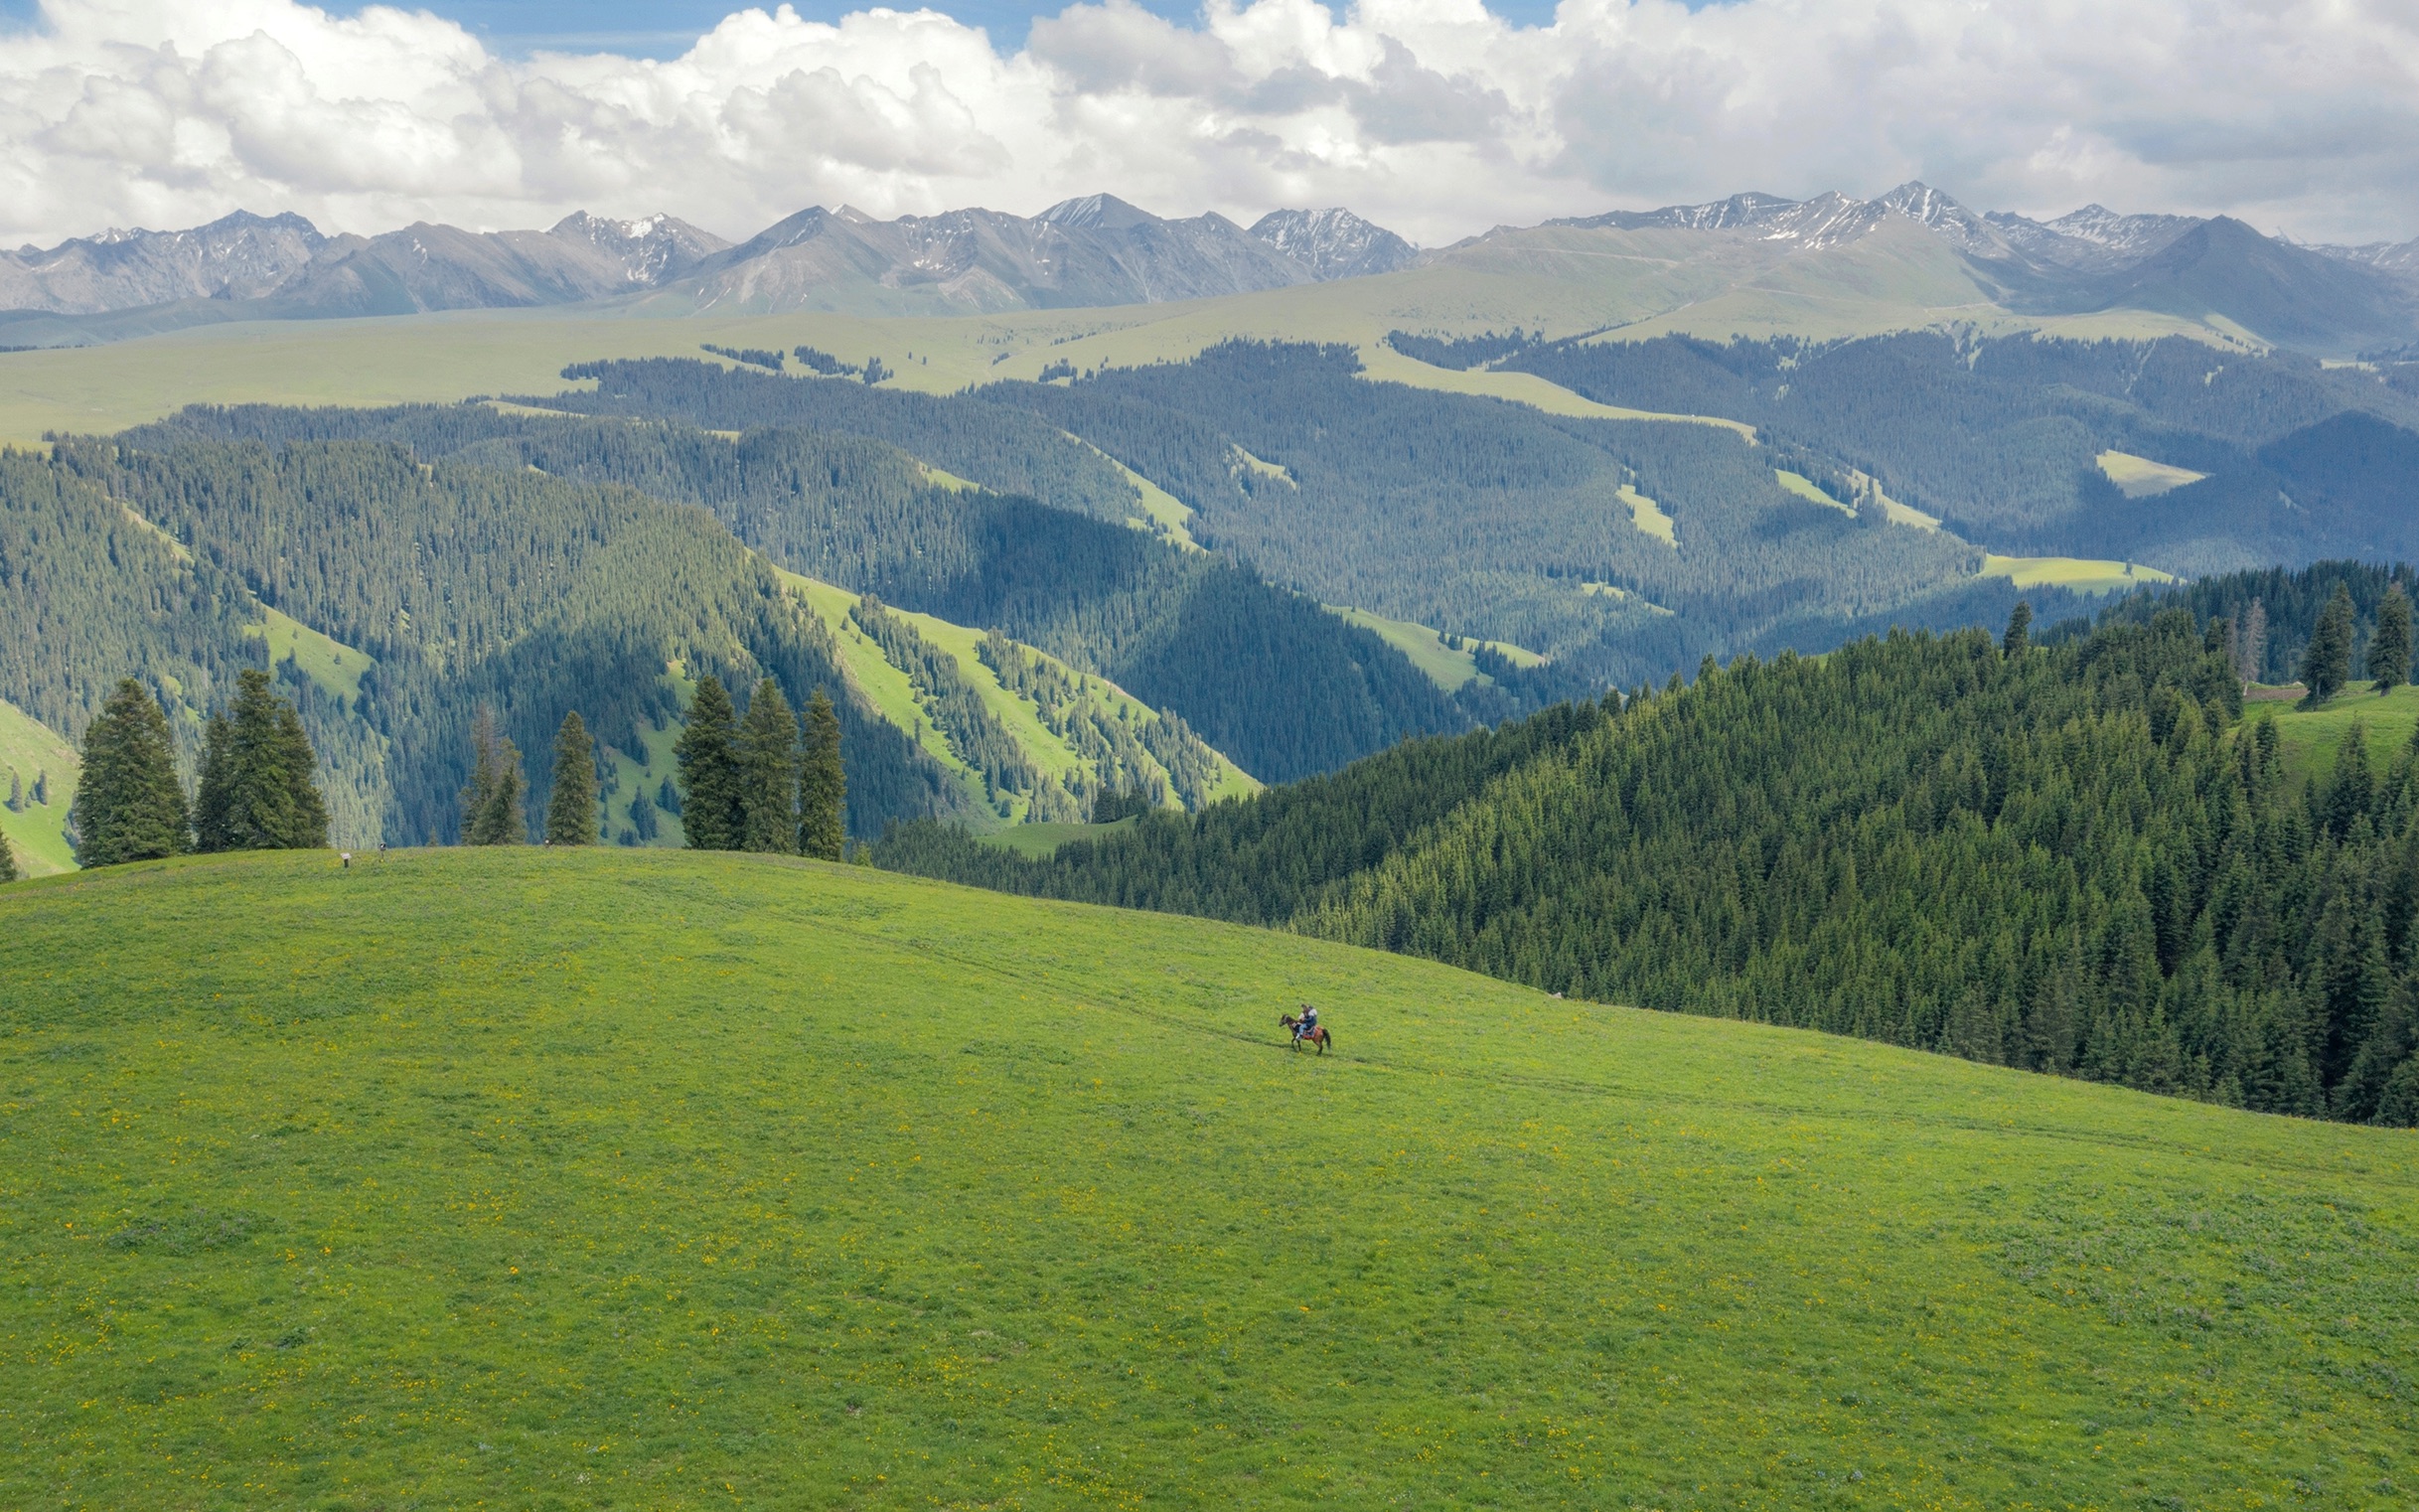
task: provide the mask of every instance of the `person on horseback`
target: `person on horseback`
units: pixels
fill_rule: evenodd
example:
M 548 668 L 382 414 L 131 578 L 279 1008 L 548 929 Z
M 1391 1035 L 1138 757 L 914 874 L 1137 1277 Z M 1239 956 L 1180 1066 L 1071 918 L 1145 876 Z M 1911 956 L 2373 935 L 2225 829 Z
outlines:
M 1297 1042 L 1313 1036 L 1318 1026 L 1318 1011 L 1315 1006 L 1305 1002 L 1301 1004 L 1301 1013 L 1293 1029 L 1293 1037 Z

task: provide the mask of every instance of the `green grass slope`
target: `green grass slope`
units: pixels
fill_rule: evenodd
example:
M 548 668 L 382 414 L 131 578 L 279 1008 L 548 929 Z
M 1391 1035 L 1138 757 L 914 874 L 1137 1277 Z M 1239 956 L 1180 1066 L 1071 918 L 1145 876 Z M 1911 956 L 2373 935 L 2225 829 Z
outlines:
M 0 888 L 0 1503 L 92 1506 L 763 1506 L 2080 1507 L 2402 1505 L 2419 1441 L 2419 1139 L 2225 1112 L 1796 1032 L 1564 1002 L 1432 965 L 1239 928 L 989 896 L 868 871 L 774 858 L 526 849 L 397 853 L 342 871 L 326 853 L 197 858 Z M 1341 1048 L 1322 1062 L 1282 1049 L 1272 1019 L 1302 997 L 1320 1002 Z
M 906 673 L 888 661 L 884 652 L 847 618 L 859 595 L 778 567 L 781 579 L 802 596 L 832 630 L 848 677 L 885 720 L 916 739 L 965 787 L 979 814 L 989 812 L 980 773 L 953 747 L 948 736 L 929 719 Z M 1098 766 L 1043 722 L 1035 702 L 1005 687 L 977 652 L 984 633 L 926 614 L 897 610 L 924 638 L 948 653 L 1036 771 L 1051 778 L 1079 771 L 1098 779 Z M 1088 678 L 1095 698 L 1137 723 L 1158 719 L 1159 713 L 1102 678 Z M 1211 800 L 1257 793 L 1262 785 L 1222 754 L 1216 754 L 1219 776 L 1211 791 Z M 1025 652 L 1077 676 L 1056 659 L 1028 646 Z M 1022 796 L 1011 796 L 1015 823 L 1030 805 Z M 1164 779 L 1166 771 L 1153 759 L 1150 768 Z
M 1521 668 L 1542 666 L 1546 659 L 1537 653 L 1505 641 L 1470 641 L 1459 647 L 1447 645 L 1440 632 L 1429 626 L 1383 616 L 1352 606 L 1322 606 L 1347 622 L 1371 631 L 1403 654 L 1443 690 L 1452 691 L 1475 680 L 1491 685 L 1494 680 L 1478 670 L 1471 646 L 1486 646 Z
M 0 699 L 0 834 L 6 834 L 22 873 L 37 875 L 74 869 L 76 859 L 64 832 L 81 766 L 77 754 L 65 737 L 6 699 Z M 36 803 L 34 793 L 38 779 L 45 779 L 42 792 L 48 803 Z M 13 781 L 18 807 L 8 807 Z
M 2365 680 L 2317 709 L 2306 709 L 2291 701 L 2250 704 L 2253 717 L 2272 718 L 2276 722 L 2284 765 L 2290 775 L 2332 775 L 2343 740 L 2355 722 L 2361 726 L 2370 767 L 2382 772 L 2394 755 L 2409 744 L 2419 729 L 2419 688 L 2406 684 L 2379 696 Z

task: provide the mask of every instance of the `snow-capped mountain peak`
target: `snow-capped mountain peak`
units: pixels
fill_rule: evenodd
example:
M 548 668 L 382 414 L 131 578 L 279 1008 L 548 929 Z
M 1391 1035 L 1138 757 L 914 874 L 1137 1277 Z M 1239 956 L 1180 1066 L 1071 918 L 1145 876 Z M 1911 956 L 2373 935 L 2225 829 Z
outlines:
M 1309 267 L 1321 280 L 1387 272 L 1416 264 L 1419 250 L 1399 235 L 1339 207 L 1319 210 L 1278 210 L 1263 217 L 1250 227 L 1250 233 Z

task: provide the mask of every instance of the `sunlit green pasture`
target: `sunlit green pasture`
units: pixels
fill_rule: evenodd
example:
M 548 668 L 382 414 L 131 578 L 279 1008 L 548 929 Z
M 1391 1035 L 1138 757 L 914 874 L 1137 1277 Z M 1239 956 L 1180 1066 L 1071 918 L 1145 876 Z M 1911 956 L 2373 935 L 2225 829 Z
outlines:
M 1437 630 L 1415 622 L 1393 619 L 1361 608 L 1327 605 L 1328 611 L 1352 624 L 1372 632 L 1399 651 L 1440 688 L 1451 692 L 1475 679 L 1492 683 L 1492 679 L 1479 672 L 1472 648 L 1484 646 L 1524 669 L 1544 665 L 1544 656 L 1509 642 L 1471 640 L 1458 647 L 1447 644 Z
M 1018 825 L 977 837 L 983 842 L 1032 857 L 1043 857 L 1053 854 L 1064 844 L 1077 839 L 1097 838 L 1112 832 L 1134 828 L 1135 821 L 1130 817 L 1105 824 L 1081 823 L 1050 823 Z
M 36 875 L 73 868 L 74 852 L 64 832 L 81 767 L 76 752 L 63 736 L 6 699 L 0 699 L 0 830 L 11 845 L 20 871 Z M 38 784 L 46 802 L 35 801 Z
M 2368 681 L 2361 680 L 2318 709 L 2303 709 L 2292 703 L 2254 703 L 2247 709 L 2252 717 L 2273 717 L 2277 722 L 2281 751 L 2289 774 L 2332 774 L 2343 739 L 2355 722 L 2361 724 L 2371 767 L 2381 771 L 2386 763 L 2410 743 L 2419 724 L 2419 689 L 2406 684 L 2379 696 Z
M 527 849 L 396 853 L 343 870 L 325 852 L 194 858 L 0 888 L 0 1505 L 439 1506 L 2388 1507 L 2419 1485 L 2419 1136 L 2250 1116 L 1794 1031 L 1571 1003 L 1425 963 L 1196 921 L 1009 899 L 857 869 L 771 857 Z M 1321 1004 L 1339 1049 L 1322 1060 L 1284 1049 L 1273 1019 L 1302 999 Z
M 2096 456 L 2095 463 L 2104 475 L 2128 498 L 2152 497 L 2205 478 L 2207 474 L 2115 450 L 2106 450 Z
M 2173 574 L 2138 562 L 2062 557 L 2021 557 L 1987 553 L 1980 575 L 2008 577 L 2018 589 L 2039 586 L 2062 587 L 2078 593 L 2093 594 L 2127 591 L 2146 585 L 2175 582 Z

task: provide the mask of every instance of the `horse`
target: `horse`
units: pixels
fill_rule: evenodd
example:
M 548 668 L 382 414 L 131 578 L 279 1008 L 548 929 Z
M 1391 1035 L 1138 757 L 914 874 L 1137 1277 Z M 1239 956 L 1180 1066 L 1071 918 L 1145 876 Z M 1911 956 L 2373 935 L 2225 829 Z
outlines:
M 1318 1054 L 1323 1055 L 1332 1044 L 1332 1038 L 1327 1028 L 1323 1025 L 1312 1028 L 1306 1035 L 1294 1035 L 1291 1048 L 1297 1052 L 1301 1043 L 1306 1040 L 1314 1044 Z M 1301 1021 L 1295 1014 L 1281 1014 L 1280 1025 L 1288 1030 L 1294 1030 Z

